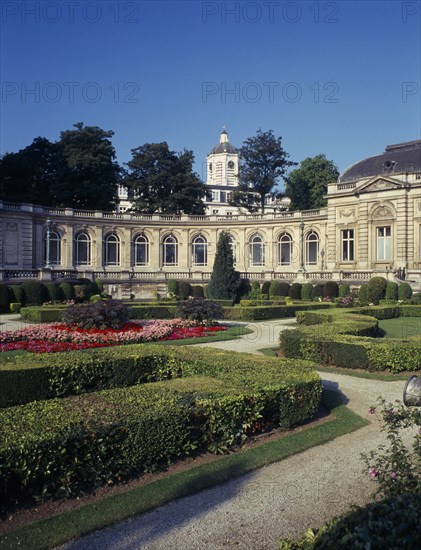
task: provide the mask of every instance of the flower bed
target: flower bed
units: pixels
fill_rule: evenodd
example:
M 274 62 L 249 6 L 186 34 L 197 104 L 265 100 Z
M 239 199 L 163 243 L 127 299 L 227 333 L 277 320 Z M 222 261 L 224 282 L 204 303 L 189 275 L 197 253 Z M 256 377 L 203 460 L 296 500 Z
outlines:
M 192 338 L 206 336 L 216 331 L 226 330 L 226 326 L 202 326 L 192 321 L 179 319 L 156 321 L 128 322 L 120 330 L 108 329 L 81 329 L 75 325 L 67 325 L 59 323 L 28 327 L 18 331 L 5 332 L 0 337 L 0 352 L 15 350 L 24 350 L 35 353 L 42 353 L 59 352 L 146 342 Z

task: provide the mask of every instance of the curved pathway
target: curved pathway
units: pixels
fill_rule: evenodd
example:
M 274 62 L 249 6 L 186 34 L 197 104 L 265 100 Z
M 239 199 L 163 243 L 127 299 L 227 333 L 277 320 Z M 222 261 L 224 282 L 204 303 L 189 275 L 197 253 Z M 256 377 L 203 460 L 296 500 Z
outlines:
M 231 548 L 250 550 L 276 549 L 278 539 L 283 536 L 293 536 L 311 526 L 318 526 L 332 517 L 346 512 L 352 504 L 366 504 L 376 486 L 362 470 L 364 466 L 359 455 L 378 446 L 382 439 L 377 424 L 372 422 L 364 428 L 221 485 L 178 500 L 154 510 L 62 546 L 63 550 L 182 550 L 225 550 Z M 401 398 L 404 381 L 384 382 L 333 374 L 320 373 L 326 387 L 340 390 L 348 401 L 348 406 L 363 417 L 368 417 L 368 409 L 380 395 L 391 401 Z M 247 324 L 254 332 L 237 340 L 213 343 L 211 347 L 256 353 L 259 349 L 277 345 L 279 331 L 291 327 L 291 319 Z

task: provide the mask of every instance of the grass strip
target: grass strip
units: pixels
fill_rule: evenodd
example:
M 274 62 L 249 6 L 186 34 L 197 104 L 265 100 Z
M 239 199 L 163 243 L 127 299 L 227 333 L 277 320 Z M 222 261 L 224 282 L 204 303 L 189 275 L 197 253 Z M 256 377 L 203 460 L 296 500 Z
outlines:
M 328 442 L 339 436 L 352 432 L 368 424 L 367 420 L 354 413 L 341 403 L 339 394 L 330 390 L 324 390 L 323 400 L 328 409 L 334 413 L 335 418 L 319 425 L 291 433 L 277 440 L 232 454 L 212 463 L 194 467 L 189 470 L 152 482 L 147 485 L 108 497 L 75 510 L 60 514 L 18 529 L 0 537 L 0 550 L 15 550 L 20 547 L 29 550 L 47 550 L 73 539 L 103 528 L 177 499 L 223 483 L 257 469 L 308 449 Z
M 418 373 L 416 372 L 412 373 L 408 372 L 396 374 L 390 373 L 361 371 L 340 367 L 331 367 L 319 365 L 316 369 L 320 372 L 335 374 L 340 374 L 359 378 L 386 381 L 397 381 L 406 380 L 411 376 Z M 266 356 L 275 357 L 276 355 L 276 351 L 280 348 L 274 348 L 270 347 L 257 350 Z

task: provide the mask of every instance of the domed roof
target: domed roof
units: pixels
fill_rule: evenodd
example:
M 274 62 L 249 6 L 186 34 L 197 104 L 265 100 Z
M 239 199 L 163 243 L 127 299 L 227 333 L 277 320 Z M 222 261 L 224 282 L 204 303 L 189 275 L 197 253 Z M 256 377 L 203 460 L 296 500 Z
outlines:
M 221 132 L 220 137 L 220 143 L 213 147 L 210 153 L 211 154 L 216 154 L 227 153 L 236 154 L 237 150 L 229 143 L 229 139 L 228 134 L 225 129 Z
M 341 173 L 338 179 L 338 183 L 342 183 L 353 182 L 359 179 L 382 174 L 407 173 L 421 172 L 421 140 L 417 140 L 393 145 L 388 145 L 382 154 L 364 159 L 352 165 Z

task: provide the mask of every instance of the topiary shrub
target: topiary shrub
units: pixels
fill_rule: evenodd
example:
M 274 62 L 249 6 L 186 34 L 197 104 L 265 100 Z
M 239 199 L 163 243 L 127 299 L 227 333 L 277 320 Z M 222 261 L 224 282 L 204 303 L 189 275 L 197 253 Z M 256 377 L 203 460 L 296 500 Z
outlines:
M 378 304 L 381 299 L 384 299 L 387 285 L 387 282 L 385 278 L 380 276 L 377 276 L 370 279 L 368 283 L 367 292 L 367 298 L 369 303 Z
M 391 301 L 396 301 L 398 298 L 398 284 L 394 282 L 387 282 L 385 294 L 385 299 Z
M 179 316 L 183 319 L 188 319 L 207 325 L 211 325 L 214 320 L 223 318 L 224 312 L 221 305 L 211 300 L 205 300 L 201 298 L 193 298 L 179 304 L 177 311 L 177 316 Z
M 178 297 L 179 291 L 179 284 L 177 280 L 173 279 L 169 279 L 167 283 L 167 293 L 172 297 Z
M 70 283 L 66 282 L 62 282 L 59 286 L 64 295 L 64 299 L 68 301 L 73 300 L 74 300 L 75 297 L 73 287 Z
M 102 301 L 102 299 L 101 295 L 97 294 L 93 294 L 89 299 L 90 302 L 92 303 L 96 303 Z
M 236 302 L 239 297 L 240 277 L 240 273 L 234 269 L 234 260 L 231 237 L 228 232 L 222 230 L 217 243 L 215 259 L 211 276 L 207 291 L 208 298 L 213 299 L 230 299 Z
M 404 282 L 398 285 L 398 299 L 401 300 L 410 300 L 412 296 L 413 293 L 412 288 L 409 283 Z
M 193 298 L 204 298 L 204 291 L 203 286 L 200 285 L 196 285 L 192 287 L 192 294 Z
M 421 305 L 421 293 L 416 293 L 412 295 L 411 300 L 410 299 L 411 304 L 416 305 Z
M 282 282 L 276 279 L 275 279 L 270 283 L 269 294 L 270 297 L 281 296 L 285 297 L 289 295 L 289 292 L 290 286 L 288 283 Z
M 23 307 L 25 304 L 25 294 L 23 289 L 21 285 L 12 285 L 9 287 L 10 295 L 10 302 L 15 302 L 20 303 Z
M 10 309 L 11 313 L 19 313 L 21 309 L 21 304 L 17 302 L 12 302 L 14 303 L 10 303 Z
M 232 302 L 236 302 L 239 300 L 243 299 L 247 299 L 249 295 L 252 290 L 252 287 L 248 279 L 242 278 L 240 281 L 238 289 L 237 298 Z
M 90 298 L 91 294 L 88 285 L 84 284 L 80 284 L 82 285 L 74 285 L 73 289 L 75 294 L 75 298 L 78 302 L 82 302 L 86 301 Z
M 189 282 L 182 281 L 178 283 L 178 296 L 179 300 L 187 300 L 192 293 L 192 287 Z
M 121 329 L 128 320 L 128 308 L 123 302 L 115 300 L 108 300 L 95 303 L 91 303 L 86 305 L 74 305 L 67 308 L 64 312 L 62 318 L 64 323 L 69 324 L 73 324 L 83 329 L 108 329 L 108 328 L 117 330 Z
M 323 296 L 324 298 L 329 297 L 334 298 L 338 297 L 339 293 L 339 286 L 337 282 L 333 281 L 327 281 L 323 286 Z
M 359 289 L 358 296 L 359 301 L 361 305 L 367 305 L 368 303 L 368 285 L 366 284 L 362 284 Z
M 48 300 L 48 296 L 45 285 L 38 281 L 29 281 L 22 284 L 22 287 L 24 291 L 26 300 L 26 305 L 41 305 Z
M 315 299 L 321 298 L 323 297 L 323 293 L 324 285 L 322 284 L 316 284 L 313 288 L 312 293 L 312 297 L 313 301 Z
M 104 290 L 104 285 L 101 279 L 96 279 L 93 284 L 95 288 L 94 290 L 93 288 L 93 294 L 101 294 Z
M 270 281 L 267 281 L 263 282 L 261 290 L 262 290 L 262 294 L 267 295 L 269 295 L 269 291 L 271 282 Z
M 304 301 L 309 301 L 312 299 L 312 295 L 313 287 L 312 283 L 305 283 L 302 288 L 301 295 L 301 299 Z
M 339 297 L 342 298 L 346 297 L 350 295 L 351 295 L 351 291 L 350 286 L 349 284 L 340 284 L 339 287 Z
M 56 302 L 60 302 L 64 300 L 64 294 L 60 286 L 55 283 L 51 282 L 45 284 L 46 289 L 49 301 Z
M 9 312 L 10 304 L 10 297 L 8 288 L 4 283 L 0 283 L 0 312 L 6 313 Z
M 293 300 L 301 300 L 302 284 L 300 283 L 293 283 L 289 289 L 289 291 L 288 296 Z

